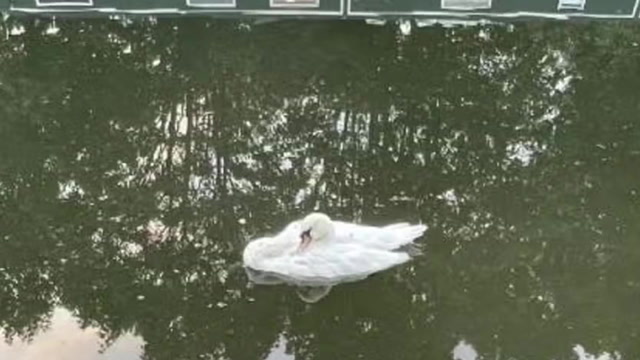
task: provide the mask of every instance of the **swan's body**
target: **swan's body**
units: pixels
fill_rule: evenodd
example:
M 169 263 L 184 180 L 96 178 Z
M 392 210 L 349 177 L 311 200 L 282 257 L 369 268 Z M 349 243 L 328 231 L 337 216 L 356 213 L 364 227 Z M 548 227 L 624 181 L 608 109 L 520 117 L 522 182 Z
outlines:
M 267 284 L 286 283 L 299 286 L 318 286 L 329 287 L 339 283 L 360 280 L 372 274 L 406 262 L 412 257 L 409 253 L 400 249 L 411 244 L 413 240 L 421 236 L 427 228 L 425 225 L 412 225 L 402 223 L 381 227 L 368 226 L 330 220 L 326 215 L 316 213 L 308 216 L 301 221 L 295 221 L 274 237 L 265 237 L 250 242 L 246 247 L 243 254 L 243 261 L 249 275 L 257 283 Z

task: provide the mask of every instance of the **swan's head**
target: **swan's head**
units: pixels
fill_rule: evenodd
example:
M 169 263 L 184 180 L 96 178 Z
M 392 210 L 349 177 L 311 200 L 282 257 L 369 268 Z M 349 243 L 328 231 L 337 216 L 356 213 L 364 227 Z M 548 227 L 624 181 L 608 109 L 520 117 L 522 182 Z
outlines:
M 327 215 L 320 213 L 311 213 L 302 220 L 300 237 L 301 241 L 300 247 L 303 248 L 312 242 L 321 241 L 330 238 L 334 232 L 334 226 L 331 220 Z

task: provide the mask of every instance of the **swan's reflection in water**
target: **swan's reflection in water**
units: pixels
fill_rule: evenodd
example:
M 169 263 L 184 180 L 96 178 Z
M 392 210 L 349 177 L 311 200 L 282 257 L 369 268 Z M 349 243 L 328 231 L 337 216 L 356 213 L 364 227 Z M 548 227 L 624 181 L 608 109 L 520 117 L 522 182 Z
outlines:
M 326 286 L 300 287 L 297 288 L 296 291 L 300 299 L 308 303 L 315 303 L 323 298 L 328 295 L 332 287 L 333 286 L 327 285 Z
M 290 284 L 296 286 L 296 293 L 301 300 L 307 303 L 316 303 L 328 295 L 333 285 L 323 285 L 305 286 L 295 285 L 293 281 L 282 275 L 274 273 L 259 271 L 249 268 L 245 268 L 246 273 L 251 283 L 259 285 L 281 285 Z

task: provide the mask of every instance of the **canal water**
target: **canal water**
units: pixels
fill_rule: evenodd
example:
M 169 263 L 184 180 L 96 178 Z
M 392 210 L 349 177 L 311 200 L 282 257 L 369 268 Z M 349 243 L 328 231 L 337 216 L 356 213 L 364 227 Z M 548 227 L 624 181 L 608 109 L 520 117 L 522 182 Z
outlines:
M 394 26 L 369 26 L 359 22 L 276 22 L 259 24 L 218 20 L 43 20 L 8 18 L 0 22 L 0 227 L 0 327 L 5 341 L 0 344 L 0 359 L 20 360 L 339 359 L 581 360 L 639 359 L 640 351 L 640 26 L 628 23 L 574 23 L 538 22 L 458 28 L 426 27 L 404 35 Z M 318 209 L 337 219 L 377 225 L 406 221 L 430 226 L 420 242 L 425 253 L 408 263 L 359 282 L 337 286 L 317 304 L 306 304 L 287 286 L 252 286 L 241 266 L 241 253 L 248 240 L 277 232 L 288 223 Z

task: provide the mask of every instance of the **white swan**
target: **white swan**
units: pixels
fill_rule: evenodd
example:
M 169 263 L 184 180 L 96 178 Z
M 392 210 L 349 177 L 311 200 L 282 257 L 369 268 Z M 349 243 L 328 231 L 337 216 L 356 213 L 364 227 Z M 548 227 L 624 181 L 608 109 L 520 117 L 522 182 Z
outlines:
M 411 258 L 409 246 L 427 230 L 426 225 L 410 225 L 405 222 L 382 227 L 367 226 L 331 220 L 327 215 L 320 213 L 311 213 L 302 220 L 292 222 L 281 232 L 273 237 L 263 237 L 250 242 L 243 251 L 243 263 L 251 280 L 259 284 L 273 284 L 286 283 L 298 286 L 327 287 L 327 291 L 322 296 L 326 295 L 330 287 L 339 283 L 361 280 L 372 274 L 406 262 Z

